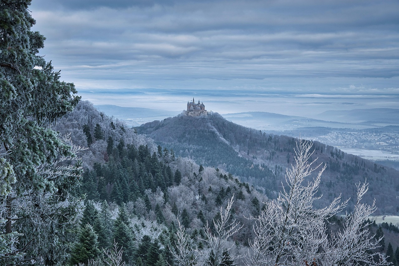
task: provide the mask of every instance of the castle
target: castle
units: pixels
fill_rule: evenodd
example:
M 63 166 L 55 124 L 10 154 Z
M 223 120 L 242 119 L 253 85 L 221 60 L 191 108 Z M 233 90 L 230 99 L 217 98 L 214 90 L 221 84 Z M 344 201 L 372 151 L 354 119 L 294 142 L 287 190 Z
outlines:
M 205 109 L 205 105 L 199 101 L 198 101 L 197 105 L 195 102 L 193 97 L 193 101 L 192 102 L 188 102 L 187 105 L 186 115 L 193 116 L 207 115 L 207 111 Z

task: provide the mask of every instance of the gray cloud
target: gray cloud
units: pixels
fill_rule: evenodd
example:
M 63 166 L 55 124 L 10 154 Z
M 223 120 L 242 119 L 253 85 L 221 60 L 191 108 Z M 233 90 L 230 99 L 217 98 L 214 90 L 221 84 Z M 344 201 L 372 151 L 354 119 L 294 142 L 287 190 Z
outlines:
M 38 26 L 34 27 L 47 37 L 43 52 L 48 60 L 52 59 L 56 67 L 62 69 L 63 78 L 72 80 L 80 88 L 139 88 L 224 89 L 278 91 L 362 93 L 358 88 L 376 93 L 397 93 L 399 73 L 399 2 L 393 0 L 383 1 L 361 0 L 326 0 L 236 1 L 198 1 L 184 0 L 154 1 L 56 0 L 34 0 L 31 9 Z

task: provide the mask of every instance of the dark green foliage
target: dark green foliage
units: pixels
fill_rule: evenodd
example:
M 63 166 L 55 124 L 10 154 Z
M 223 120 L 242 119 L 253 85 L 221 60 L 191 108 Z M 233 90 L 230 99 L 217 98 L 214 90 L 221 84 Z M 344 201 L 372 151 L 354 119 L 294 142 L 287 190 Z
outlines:
M 123 157 L 124 157 L 124 153 L 123 155 L 125 144 L 123 139 L 122 138 L 119 142 L 118 146 L 117 146 L 119 153 L 120 156 Z
M 90 127 L 88 125 L 84 125 L 83 127 L 83 131 L 86 135 L 87 141 L 88 146 L 90 146 L 93 142 L 92 136 L 90 131 Z
M 376 237 L 376 241 L 377 240 L 381 239 L 380 244 L 382 252 L 384 249 L 385 251 L 385 242 L 383 236 L 384 238 L 384 234 L 381 226 L 379 226 L 376 232 L 375 239 Z
M 212 249 L 209 256 L 209 257 L 207 261 L 206 265 L 211 266 L 218 266 L 216 257 Z
M 216 198 L 215 201 L 216 205 L 219 206 L 223 203 L 222 198 L 220 195 L 220 193 L 219 193 Z
M 158 156 L 161 158 L 163 155 L 162 151 L 162 147 L 159 145 L 157 146 L 158 152 Z
M 107 152 L 110 156 L 111 155 L 114 147 L 114 142 L 111 136 L 109 136 L 107 142 Z
M 224 250 L 222 256 L 222 262 L 221 260 L 220 266 L 234 266 L 234 262 L 230 257 L 229 252 L 226 250 Z
M 80 263 L 87 263 L 91 259 L 95 258 L 99 255 L 100 251 L 98 248 L 97 236 L 90 224 L 86 224 L 82 229 L 80 234 L 79 241 L 75 246 L 72 252 L 70 261 L 72 265 Z
M 393 262 L 394 258 L 395 258 L 394 255 L 393 247 L 392 247 L 391 243 L 389 243 L 387 249 L 386 255 L 389 257 L 388 260 L 389 262 Z
M 114 241 L 116 241 L 120 247 L 122 247 L 124 251 L 123 256 L 123 260 L 126 262 L 132 262 L 134 258 L 134 236 L 132 231 L 128 226 L 129 223 L 124 206 L 122 205 L 119 210 L 119 214 L 114 224 Z
M 176 204 L 174 201 L 172 208 L 172 213 L 174 213 L 177 217 L 178 213 L 178 209 Z
M 389 224 L 385 222 L 381 224 L 381 227 L 386 229 L 390 231 L 391 232 L 399 233 L 399 227 L 396 226 L 391 223 L 389 223 Z
M 152 209 L 146 197 L 144 191 L 149 188 L 154 192 L 159 186 L 166 195 L 167 187 L 174 185 L 173 180 L 181 180 L 181 173 L 177 170 L 174 178 L 170 167 L 162 162 L 154 152 L 152 156 L 147 146 L 141 146 L 137 149 L 134 145 L 125 145 L 124 141 L 120 140 L 118 145 L 114 148 L 114 140 L 110 137 L 108 140 L 107 154 L 110 154 L 108 162 L 104 164 L 95 164 L 92 171 L 87 169 L 83 176 L 83 190 L 82 192 L 86 194 L 88 199 L 113 201 L 120 205 L 120 204 L 135 200 L 140 197 L 144 197 L 148 210 Z
M 83 212 L 83 216 L 80 222 L 82 228 L 86 226 L 86 224 L 90 224 L 92 226 L 94 225 L 94 221 L 98 218 L 98 212 L 91 201 L 87 201 L 86 204 L 86 206 Z
M 398 265 L 399 265 L 399 247 L 397 247 L 394 256 L 395 254 L 395 258 Z
M 89 191 L 91 193 L 87 195 L 87 199 L 92 200 L 99 200 L 100 198 L 100 194 L 98 191 L 98 180 L 96 175 L 94 171 L 85 171 L 82 176 L 83 178 L 83 188 L 81 188 L 85 191 Z
M 111 219 L 111 214 L 108 209 L 108 204 L 105 200 L 102 204 L 100 214 L 99 212 L 99 217 L 100 223 L 101 223 L 103 228 L 104 234 L 107 238 L 105 242 L 110 246 L 112 243 L 113 231 L 112 233 L 113 222 Z M 101 241 L 100 244 L 101 246 Z
M 118 217 L 115 222 L 115 224 L 122 223 L 120 222 L 127 224 L 125 225 L 129 224 L 128 216 L 127 216 L 124 204 L 122 204 L 119 209 L 119 212 Z
M 151 205 L 148 195 L 146 194 L 144 198 L 145 203 L 147 211 L 150 211 L 151 209 Z
M 177 184 L 175 185 L 179 185 L 181 181 L 182 176 L 180 171 L 177 169 L 174 176 L 174 182 Z
M 154 242 L 150 244 L 150 247 L 146 255 L 146 261 L 147 265 L 156 265 L 159 259 L 160 250 L 159 246 L 158 241 L 155 240 Z
M 166 220 L 165 219 L 162 213 L 160 206 L 157 204 L 155 208 L 155 213 L 157 217 L 157 221 L 158 223 L 162 223 Z
M 103 139 L 103 131 L 100 125 L 98 124 L 96 124 L 94 131 L 94 136 L 96 140 Z
M 181 221 L 183 226 L 186 228 L 188 228 L 190 223 L 190 218 L 188 213 L 186 209 L 184 209 L 181 215 L 181 217 L 182 221 Z
M 254 216 L 258 216 L 260 212 L 260 205 L 259 200 L 255 197 L 254 197 L 251 202 L 252 202 L 252 203 L 254 210 Z
M 136 253 L 136 261 L 146 262 L 147 258 L 147 254 L 151 246 L 151 239 L 148 235 L 144 235 L 143 237 Z
M 240 190 L 237 196 L 237 199 L 241 200 L 245 200 L 245 197 L 242 191 L 243 190 Z
M 105 229 L 99 217 L 96 217 L 93 223 L 93 229 L 97 235 L 98 237 L 98 241 L 99 247 L 100 249 L 104 249 L 110 247 L 111 245 L 110 238 Z
M 205 217 L 202 211 L 201 209 L 197 216 L 197 218 L 201 220 L 201 221 L 205 226 L 206 222 Z
M 60 81 L 60 71 L 55 71 L 50 61 L 46 62 L 43 56 L 39 55 L 39 50 L 44 47 L 45 37 L 38 32 L 30 31 L 35 22 L 28 8 L 32 0 L 0 0 L 0 132 L 0 142 L 2 147 L 1 164 L 10 174 L 2 178 L 2 188 L 0 192 L 0 202 L 8 209 L 1 212 L 0 218 L 2 230 L 0 236 L 0 252 L 6 256 L 0 256 L 0 265 L 20 265 L 19 259 L 23 257 L 40 260 L 47 260 L 51 263 L 65 263 L 67 246 L 73 237 L 60 228 L 71 230 L 71 221 L 76 216 L 73 205 L 77 202 L 69 193 L 79 185 L 79 172 L 78 168 L 62 175 L 52 176 L 38 172 L 38 167 L 46 165 L 52 170 L 58 156 L 73 156 L 70 147 L 60 139 L 57 133 L 50 128 L 51 124 L 68 112 L 72 111 L 80 99 L 73 84 Z M 19 246 L 15 249 L 9 245 L 11 236 L 19 241 Z M 24 234 L 18 237 L 13 234 L 18 231 Z M 18 221 L 12 221 L 9 217 L 18 217 Z M 23 204 L 37 200 L 37 204 Z M 9 218 L 3 225 L 6 214 Z M 23 253 L 18 251 L 19 248 L 24 248 Z M 14 204 L 15 198 L 20 203 Z M 34 213 L 34 217 L 26 213 Z M 63 206 L 58 209 L 54 206 Z M 61 218 L 65 222 L 59 222 Z M 23 208 L 32 208 L 27 210 Z

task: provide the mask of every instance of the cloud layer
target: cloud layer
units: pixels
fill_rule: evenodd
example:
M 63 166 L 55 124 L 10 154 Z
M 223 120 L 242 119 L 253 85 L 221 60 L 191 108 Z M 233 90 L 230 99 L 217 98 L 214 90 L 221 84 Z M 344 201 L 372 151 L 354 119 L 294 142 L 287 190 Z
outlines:
M 361 0 L 314 0 L 296 1 L 292 0 L 272 1 L 259 0 L 248 1 L 240 0 L 202 1 L 180 0 L 157 1 L 153 0 L 84 0 L 34 0 L 31 8 L 33 16 L 37 21 L 35 28 L 47 37 L 42 53 L 62 71 L 64 79 L 74 82 L 80 89 L 94 89 L 147 88 L 195 90 L 216 89 L 313 93 L 318 92 L 356 93 L 364 91 L 371 93 L 399 93 L 399 2 L 392 0 L 383 1 Z

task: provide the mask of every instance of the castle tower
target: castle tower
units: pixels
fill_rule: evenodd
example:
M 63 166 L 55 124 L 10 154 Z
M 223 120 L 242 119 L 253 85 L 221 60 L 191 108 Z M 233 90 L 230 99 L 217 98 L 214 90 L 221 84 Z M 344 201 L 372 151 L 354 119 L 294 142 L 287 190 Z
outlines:
M 207 115 L 207 111 L 205 109 L 205 105 L 198 100 L 198 103 L 195 102 L 195 99 L 194 96 L 192 102 L 187 102 L 187 106 L 186 115 L 192 116 L 196 116 Z

